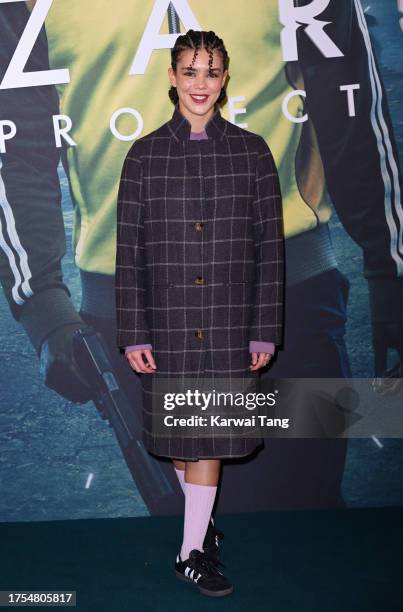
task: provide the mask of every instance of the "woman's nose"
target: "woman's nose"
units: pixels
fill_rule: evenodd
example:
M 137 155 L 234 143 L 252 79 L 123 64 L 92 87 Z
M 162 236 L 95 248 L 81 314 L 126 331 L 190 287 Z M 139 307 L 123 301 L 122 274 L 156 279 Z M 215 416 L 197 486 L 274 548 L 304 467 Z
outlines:
M 196 79 L 196 87 L 199 89 L 205 89 L 206 87 L 206 79 L 204 75 L 199 75 Z

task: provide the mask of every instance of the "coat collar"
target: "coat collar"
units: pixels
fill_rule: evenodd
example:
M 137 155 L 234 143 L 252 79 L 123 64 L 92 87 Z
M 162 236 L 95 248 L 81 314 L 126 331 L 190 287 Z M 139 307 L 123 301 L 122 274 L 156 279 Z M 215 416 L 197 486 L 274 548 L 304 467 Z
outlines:
M 167 123 L 173 137 L 178 140 L 190 140 L 191 124 L 185 116 L 179 111 L 179 102 L 175 106 L 171 119 Z M 218 139 L 222 138 L 226 130 L 227 123 L 221 114 L 218 106 L 216 104 L 215 110 L 213 115 L 207 123 L 205 128 L 208 138 Z

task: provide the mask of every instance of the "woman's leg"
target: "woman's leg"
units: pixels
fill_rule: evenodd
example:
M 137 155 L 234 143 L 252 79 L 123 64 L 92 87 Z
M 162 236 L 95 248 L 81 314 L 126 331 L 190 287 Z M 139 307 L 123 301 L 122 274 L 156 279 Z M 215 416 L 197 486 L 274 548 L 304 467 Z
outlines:
M 217 485 L 220 473 L 221 465 L 221 459 L 207 460 L 201 460 L 188 462 L 177 459 L 172 459 L 178 478 L 184 492 L 184 485 L 185 481 L 195 484 Z
M 207 459 L 205 460 L 191 461 L 185 462 L 185 482 L 194 484 L 216 486 L 218 482 L 221 464 L 221 459 Z
M 184 462 L 174 459 L 173 462 L 179 478 L 181 478 L 181 468 L 185 467 L 184 472 L 184 482 L 183 486 L 185 495 L 185 508 L 183 541 L 181 549 L 181 556 L 182 560 L 187 559 L 191 550 L 195 549 L 203 551 L 203 543 L 206 533 L 215 499 L 220 471 L 221 462 L 220 459 L 213 459 Z
M 176 468 L 177 469 L 182 471 L 186 470 L 185 469 L 186 462 L 182 460 L 174 459 L 172 460 Z

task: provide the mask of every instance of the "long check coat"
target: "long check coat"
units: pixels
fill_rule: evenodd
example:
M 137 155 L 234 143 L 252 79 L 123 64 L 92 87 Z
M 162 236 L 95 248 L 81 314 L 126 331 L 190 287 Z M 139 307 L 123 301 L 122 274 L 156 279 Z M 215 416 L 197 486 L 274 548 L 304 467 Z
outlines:
M 284 250 L 282 207 L 279 179 L 273 156 L 263 137 L 235 125 L 223 118 L 218 107 L 205 127 L 208 136 L 207 140 L 190 140 L 191 125 L 176 105 L 171 119 L 157 129 L 135 141 L 129 150 L 123 165 L 119 187 L 117 209 L 116 291 L 117 343 L 119 347 L 151 343 L 157 368 L 153 374 L 141 374 L 143 393 L 143 440 L 148 451 L 158 455 L 185 459 L 237 457 L 250 454 L 262 441 L 259 433 L 254 437 L 243 436 L 233 430 L 228 437 L 180 437 L 153 431 L 152 386 L 156 378 L 254 378 L 259 372 L 250 372 L 249 340 L 281 342 L 283 314 L 283 276 Z

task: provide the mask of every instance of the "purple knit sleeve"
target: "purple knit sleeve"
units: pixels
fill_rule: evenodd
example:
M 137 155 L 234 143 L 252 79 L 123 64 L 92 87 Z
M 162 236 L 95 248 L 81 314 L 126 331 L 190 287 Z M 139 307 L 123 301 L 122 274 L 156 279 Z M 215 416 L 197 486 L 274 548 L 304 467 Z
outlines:
M 273 342 L 251 341 L 249 343 L 249 352 L 251 353 L 255 352 L 257 353 L 262 352 L 269 353 L 274 356 L 275 349 L 275 345 Z
M 125 347 L 125 354 L 126 356 L 129 352 L 137 350 L 148 349 L 152 350 L 152 345 L 150 344 L 142 344 L 140 345 L 132 345 Z

